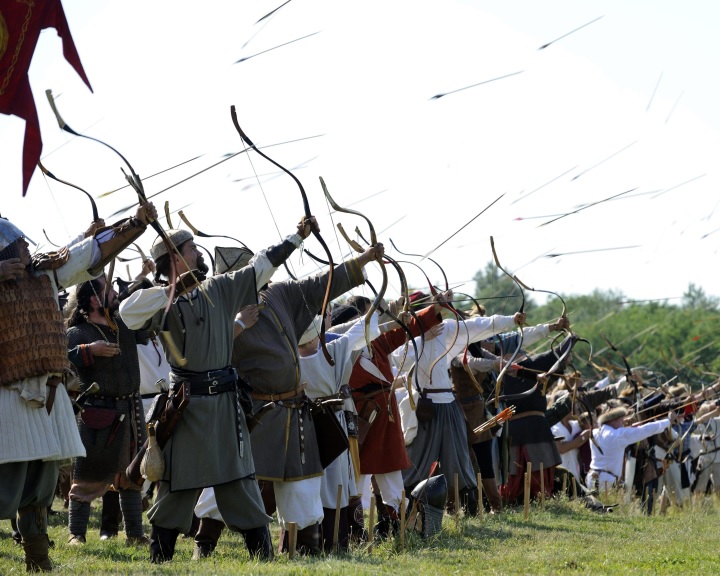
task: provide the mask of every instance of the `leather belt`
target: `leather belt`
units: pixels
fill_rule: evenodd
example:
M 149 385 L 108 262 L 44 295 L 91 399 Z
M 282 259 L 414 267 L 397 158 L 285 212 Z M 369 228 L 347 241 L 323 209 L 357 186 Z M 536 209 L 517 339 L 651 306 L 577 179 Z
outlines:
M 190 383 L 190 390 L 191 396 L 209 396 L 236 391 L 236 382 L 235 378 L 228 380 L 226 376 L 226 380 L 222 382 L 217 380 L 210 382 Z M 174 386 L 171 386 L 171 391 L 174 391 Z
M 300 385 L 300 386 L 288 392 L 277 394 L 266 394 L 253 391 L 251 394 L 252 399 L 255 400 L 274 402 L 285 400 L 295 399 L 305 397 L 304 391 L 306 387 L 305 383 Z
M 452 393 L 454 389 L 450 388 L 448 388 L 430 389 L 426 388 L 422 390 L 422 394 L 447 393 Z
M 235 368 L 228 367 L 223 369 L 204 372 L 195 372 L 173 369 L 171 373 L 171 377 L 174 383 L 180 382 L 189 382 L 190 384 L 211 383 L 219 384 L 237 380 L 237 372 Z

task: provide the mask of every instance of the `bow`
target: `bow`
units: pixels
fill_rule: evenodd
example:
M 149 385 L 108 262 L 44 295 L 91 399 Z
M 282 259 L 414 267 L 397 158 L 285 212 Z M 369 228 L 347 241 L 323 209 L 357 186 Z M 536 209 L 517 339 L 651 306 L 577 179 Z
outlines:
M 306 192 L 302 184 L 299 180 L 293 173 L 265 154 L 252 142 L 240 126 L 237 117 L 235 106 L 231 105 L 231 117 L 234 125 L 242 140 L 258 154 L 290 176 L 297 185 L 300 191 L 303 203 L 305 217 L 308 219 L 312 217 Z M 326 252 L 329 268 L 327 284 L 325 293 L 320 313 L 321 318 L 325 317 L 332 285 L 334 266 L 331 253 L 326 243 L 318 231 L 312 226 L 312 233 Z M 334 362 L 327 348 L 325 340 L 325 321 L 321 322 L 320 342 L 323 353 L 328 363 L 334 367 Z
M 640 398 L 639 393 L 639 388 L 636 379 L 632 374 L 632 370 L 628 361 L 624 354 L 612 343 L 604 333 L 601 333 L 601 335 L 611 349 L 618 354 L 621 358 L 626 369 L 626 377 L 628 381 L 632 384 L 635 394 L 636 400 Z M 638 408 L 636 405 L 636 410 Z
M 43 165 L 41 161 L 38 161 L 38 166 L 45 175 L 56 181 L 81 191 L 87 196 L 91 204 L 93 215 L 93 222 L 97 222 L 100 218 L 99 219 L 98 210 L 94 198 L 85 190 L 78 186 L 67 181 L 61 179 L 57 177 L 52 173 Z
M 460 323 L 462 319 L 460 314 L 452 305 L 437 299 L 438 293 L 436 289 L 423 269 L 418 265 L 412 262 L 404 262 L 402 263 L 407 263 L 417 267 L 425 278 L 432 296 L 435 297 L 440 306 L 451 312 L 456 317 L 456 330 L 450 346 L 444 350 L 442 354 L 437 357 L 430 365 L 428 374 L 429 384 L 432 385 L 432 377 L 435 366 L 448 354 L 455 344 L 459 336 L 460 330 Z M 430 258 L 427 258 L 440 269 L 442 275 L 445 283 L 445 291 L 449 290 L 449 286 L 446 274 L 438 262 Z M 402 255 L 423 258 L 423 255 L 408 253 L 401 252 L 390 238 L 391 245 Z M 419 356 L 417 360 L 419 363 Z
M 469 337 L 469 331 L 468 334 L 468 340 L 465 347 L 463 354 L 462 361 L 462 365 L 464 369 L 479 392 L 483 394 L 483 389 L 481 385 L 477 380 L 472 369 L 470 368 L 468 358 L 469 344 L 470 346 Z M 473 297 L 468 294 L 460 292 L 453 292 L 469 299 L 475 304 L 476 308 L 479 312 L 481 308 L 479 302 Z
M 519 353 L 522 346 L 524 335 L 522 326 L 519 326 L 519 340 L 518 345 L 514 353 L 500 372 L 496 380 L 495 401 L 496 407 L 499 407 L 501 385 L 505 375 Z M 512 279 L 520 291 L 522 300 L 519 312 L 524 314 L 525 296 L 522 287 L 518 281 L 501 266 L 500 262 L 495 249 L 494 239 L 491 235 L 490 240 L 492 252 L 496 266 L 505 274 Z
M 368 349 L 372 355 L 371 341 L 369 336 L 370 320 L 380 304 L 387 289 L 388 281 L 387 271 L 382 260 L 378 260 L 382 273 L 382 282 L 380 290 L 376 293 L 375 298 L 371 306 L 366 315 L 365 322 L 365 335 Z M 378 245 L 377 236 L 373 225 L 369 218 L 360 212 L 349 208 L 344 208 L 338 205 L 331 196 L 322 176 L 319 179 L 325 196 L 330 205 L 335 211 L 359 216 L 365 220 L 368 226 L 370 235 L 370 246 Z M 349 239 L 339 223 L 338 227 L 348 242 Z M 363 249 L 358 245 L 353 247 L 356 251 L 359 247 L 361 253 Z
M 47 89 L 46 95 L 61 129 L 75 136 L 92 140 L 108 148 L 120 157 L 130 171 L 130 176 L 121 169 L 127 181 L 137 194 L 141 204 L 146 204 L 147 200 L 141 180 L 128 161 L 118 150 L 105 142 L 93 137 L 79 133 L 71 128 L 64 120 L 57 109 L 51 90 Z M 177 271 L 172 257 L 169 262 L 171 266 L 170 291 L 167 305 L 164 310 L 161 325 L 164 327 L 167 316 L 172 305 L 175 292 L 175 281 L 177 277 Z M 162 239 L 169 253 L 176 253 L 182 260 L 182 255 L 172 243 L 158 221 L 154 220 L 149 223 Z M 186 359 L 182 357 L 171 337 L 169 332 L 163 331 L 164 338 L 172 355 L 178 364 L 182 366 L 186 363 Z M 195 282 L 199 284 L 193 272 L 188 272 Z

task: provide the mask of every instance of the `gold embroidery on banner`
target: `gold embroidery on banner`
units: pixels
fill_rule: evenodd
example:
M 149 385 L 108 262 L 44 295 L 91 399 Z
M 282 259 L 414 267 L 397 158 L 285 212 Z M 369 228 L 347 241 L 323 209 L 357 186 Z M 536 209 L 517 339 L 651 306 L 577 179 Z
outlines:
M 34 2 L 31 0 L 16 0 L 19 2 L 27 4 L 28 8 L 18 41 L 9 67 L 6 75 L 0 88 L 0 95 L 3 95 L 10 81 L 25 39 L 25 35 L 32 16 L 32 12 L 34 7 Z M 0 13 L 0 57 L 1 59 L 7 49 L 9 37 L 9 32 L 5 20 Z

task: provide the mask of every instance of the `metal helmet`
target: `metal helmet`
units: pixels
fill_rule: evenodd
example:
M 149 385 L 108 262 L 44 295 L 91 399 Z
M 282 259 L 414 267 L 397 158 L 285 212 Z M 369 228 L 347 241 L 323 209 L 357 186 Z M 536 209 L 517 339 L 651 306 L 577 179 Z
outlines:
M 24 233 L 8 220 L 4 218 L 0 218 L 0 251 L 4 250 L 8 246 L 20 238 L 24 237 Z
M 422 538 L 432 537 L 441 531 L 442 527 L 442 521 L 448 489 L 445 475 L 441 474 L 430 478 L 417 484 L 410 495 L 419 502 L 420 508 L 420 514 L 422 522 Z

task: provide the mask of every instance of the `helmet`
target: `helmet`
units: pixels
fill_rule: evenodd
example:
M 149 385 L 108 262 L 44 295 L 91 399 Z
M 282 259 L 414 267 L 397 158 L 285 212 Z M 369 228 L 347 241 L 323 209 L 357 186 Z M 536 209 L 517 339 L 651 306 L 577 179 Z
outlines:
M 24 237 L 24 233 L 8 220 L 4 218 L 0 218 L 0 251 L 1 251 L 20 238 Z

